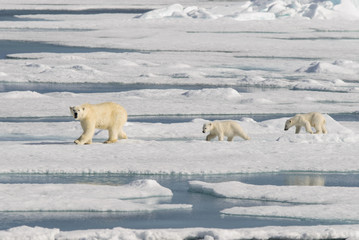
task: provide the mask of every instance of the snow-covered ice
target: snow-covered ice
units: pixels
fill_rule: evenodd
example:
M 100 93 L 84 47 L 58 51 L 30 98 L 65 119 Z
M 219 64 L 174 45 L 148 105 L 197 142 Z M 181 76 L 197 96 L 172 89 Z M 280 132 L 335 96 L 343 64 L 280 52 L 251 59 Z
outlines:
M 200 90 L 170 89 L 147 89 L 122 92 L 100 93 L 82 93 L 60 92 L 47 93 L 41 94 L 34 91 L 13 91 L 0 93 L 0 104 L 12 106 L 11 110 L 7 108 L 0 109 L 0 116 L 5 117 L 51 117 L 60 119 L 65 116 L 69 117 L 69 107 L 86 103 L 95 103 L 107 101 L 117 102 L 124 106 L 130 116 L 145 115 L 178 115 L 223 114 L 238 114 L 285 113 L 289 114 L 300 113 L 315 111 L 320 111 L 327 114 L 340 112 L 349 113 L 354 113 L 358 110 L 357 106 L 358 102 L 356 94 L 350 94 L 341 92 L 313 91 L 298 91 L 292 92 L 285 89 L 276 89 L 268 91 L 241 92 L 231 88 L 204 88 Z
M 0 211 L 7 212 L 38 211 L 74 211 L 78 212 L 83 211 L 105 211 L 137 212 L 172 209 L 187 209 L 192 207 L 188 205 L 164 204 L 166 197 L 169 198 L 173 195 L 170 189 L 165 188 L 161 186 L 154 180 L 137 180 L 127 185 L 117 186 L 96 185 L 86 184 L 0 184 L 0 190 L 2 193 L 0 204 Z M 139 198 L 146 199 L 139 202 Z
M 350 130 L 326 115 L 328 135 L 309 135 L 303 130 L 301 134 L 295 136 L 294 131 L 284 132 L 284 125 L 286 118 L 277 119 L 259 122 L 246 118 L 239 122 L 251 138 L 251 141 L 244 141 L 239 138 L 235 139 L 235 143 L 213 141 L 207 143 L 201 127 L 207 121 L 203 119 L 196 119 L 191 122 L 166 124 L 129 122 L 124 128 L 129 138 L 112 145 L 95 144 L 81 147 L 74 145 L 73 141 L 83 132 L 79 122 L 57 123 L 0 123 L 3 139 L 2 143 L 5 147 L 2 151 L 1 172 L 6 173 L 16 172 L 39 173 L 105 173 L 110 172 L 114 173 L 189 174 L 274 172 L 281 171 L 359 171 L 356 159 L 359 150 L 353 147 L 359 140 L 356 130 Z M 101 131 L 93 139 L 94 143 L 101 143 L 107 139 L 107 131 Z M 49 151 L 53 153 L 51 161 L 47 161 Z M 341 158 L 339 166 L 337 160 Z M 107 157 L 103 157 L 105 151 Z
M 243 1 L 171 1 L 156 0 L 146 3 L 142 1 L 86 1 L 76 0 L 66 4 L 59 0 L 1 1 L 0 10 L 15 10 L 15 16 L 0 16 L 0 44 L 15 43 L 25 49 L 28 42 L 39 42 L 40 46 L 83 47 L 82 52 L 43 52 L 34 48 L 33 52 L 10 49 L 7 58 L 0 60 L 0 139 L 1 145 L 0 174 L 90 174 L 104 173 L 145 174 L 210 174 L 296 172 L 359 172 L 357 161 L 359 136 L 359 125 L 357 121 L 336 121 L 334 115 L 348 114 L 357 119 L 359 84 L 358 33 L 359 5 L 358 0 L 324 1 L 309 0 Z M 0 239 L 91 239 L 179 239 L 192 238 L 215 239 L 259 239 L 278 238 L 309 239 L 336 238 L 359 239 L 358 225 L 347 224 L 358 222 L 357 187 L 329 187 L 320 179 L 294 180 L 287 186 L 254 185 L 237 182 L 214 183 L 191 181 L 188 190 L 223 198 L 238 198 L 270 203 L 248 207 L 238 206 L 220 210 L 224 217 L 239 215 L 274 218 L 318 219 L 343 225 L 274 227 L 231 229 L 205 228 L 136 230 L 124 228 L 67 231 L 37 227 L 21 226 L 0 232 Z M 148 179 L 118 186 L 82 184 L 1 184 L 0 208 L 4 211 L 147 211 L 162 210 L 191 211 L 191 205 L 169 203 L 173 192 L 153 180 Z M 80 124 L 70 118 L 69 107 L 87 102 L 95 103 L 114 100 L 124 106 L 129 114 L 129 120 L 124 129 L 130 138 L 111 145 L 98 144 L 106 139 L 107 131 L 97 131 L 92 146 L 78 146 L 72 143 L 82 132 Z M 206 142 L 200 127 L 210 119 L 240 116 L 238 121 L 251 138 L 249 142 L 238 138 L 233 142 Z M 293 134 L 295 130 L 284 132 L 284 121 L 293 114 L 318 110 L 326 115 L 328 135 Z M 146 13 L 125 13 L 73 14 L 68 11 L 87 9 L 148 9 Z M 153 117 L 187 117 L 188 121 L 163 123 L 140 121 Z M 250 116 L 266 114 L 272 119 L 257 122 Z M 93 84 L 93 91 L 81 91 L 81 84 Z M 47 14 L 46 10 L 60 10 L 64 14 Z M 96 86 L 108 88 L 105 92 L 97 91 Z M 34 10 L 24 16 L 19 10 Z
M 26 237 L 28 239 L 59 239 L 63 240 L 88 239 L 131 239 L 135 240 L 148 239 L 160 240 L 161 239 L 175 239 L 175 240 L 195 238 L 206 239 L 249 239 L 247 238 L 256 239 L 287 238 L 294 239 L 357 239 L 359 235 L 358 229 L 359 225 L 334 225 L 328 226 L 291 227 L 273 227 L 233 229 L 207 229 L 201 228 L 179 229 L 154 229 L 148 230 L 119 228 L 109 229 L 101 229 L 63 232 L 58 229 L 49 229 L 38 227 L 32 228 L 24 226 L 15 228 L 0 232 L 1 239 L 17 239 Z
M 265 185 L 261 186 L 246 184 L 238 182 L 209 183 L 194 181 L 190 181 L 190 191 L 199 192 L 210 194 L 218 197 L 235 198 L 275 202 L 286 203 L 290 204 L 284 206 L 275 204 L 267 206 L 241 207 L 234 207 L 230 209 L 224 209 L 221 213 L 235 215 L 269 217 L 291 218 L 308 219 L 316 219 L 333 220 L 358 222 L 359 218 L 358 212 L 359 206 L 356 200 L 353 196 L 357 196 L 359 189 L 357 188 L 314 186 L 277 186 Z M 323 182 L 319 180 L 319 185 Z

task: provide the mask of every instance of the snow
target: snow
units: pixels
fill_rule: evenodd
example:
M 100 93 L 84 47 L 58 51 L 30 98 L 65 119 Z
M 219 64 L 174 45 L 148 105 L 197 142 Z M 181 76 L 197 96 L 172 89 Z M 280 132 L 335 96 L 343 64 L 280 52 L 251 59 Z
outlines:
M 27 239 L 69 239 L 67 240 L 76 239 L 129 239 L 133 240 L 150 239 L 158 240 L 163 239 L 187 239 L 191 238 L 212 239 L 248 239 L 246 238 L 257 239 L 284 238 L 299 239 L 338 239 L 342 238 L 347 239 L 357 239 L 359 235 L 358 229 L 359 225 L 334 225 L 330 226 L 303 227 L 299 228 L 295 227 L 272 227 L 274 226 L 259 228 L 227 229 L 205 229 L 201 228 L 181 229 L 165 229 L 137 230 L 122 228 L 90 230 L 74 231 L 60 231 L 57 229 L 31 228 L 24 226 L 10 229 L 7 231 L 0 232 L 1 239 L 19 239 L 19 237 L 27 237 Z
M 59 45 L 70 51 L 65 53 L 11 50 L 8 58 L 0 60 L 0 139 L 1 145 L 0 174 L 72 174 L 108 173 L 155 174 L 227 174 L 291 172 L 358 172 L 358 122 L 337 121 L 333 118 L 334 114 L 347 113 L 357 117 L 359 84 L 358 34 L 359 4 L 358 0 L 324 1 L 305 0 L 247 1 L 172 1 L 154 0 L 149 4 L 139 0 L 121 1 L 108 0 L 104 2 L 75 0 L 65 5 L 62 0 L 1 1 L 0 9 L 64 10 L 63 14 L 51 14 L 15 15 L 16 21 L 2 18 L 0 22 L 0 41 L 19 41 L 25 50 L 28 41 Z M 313 219 L 344 224 L 334 225 L 247 228 L 237 229 L 198 228 L 176 229 L 130 229 L 122 228 L 67 231 L 37 227 L 21 226 L 0 231 L 0 239 L 111 239 L 115 238 L 136 239 L 181 239 L 192 238 L 215 239 L 259 239 L 278 238 L 309 239 L 336 238 L 359 239 L 357 222 L 359 206 L 355 201 L 359 193 L 356 187 L 326 187 L 324 179 L 305 179 L 290 179 L 289 186 L 253 185 L 236 182 L 211 183 L 195 181 L 189 182 L 189 191 L 225 198 L 249 199 L 258 204 L 249 207 L 239 206 L 220 210 L 224 217 L 235 215 L 305 220 Z M 124 185 L 56 184 L 1 184 L 0 210 L 22 212 L 31 211 L 100 211 L 149 212 L 161 210 L 192 211 L 189 204 L 171 204 L 172 191 L 150 178 Z M 126 108 L 130 118 L 124 129 L 129 138 L 110 145 L 99 144 L 107 139 L 107 131 L 97 131 L 92 146 L 78 146 L 72 143 L 82 132 L 80 123 L 70 118 L 69 107 L 87 102 L 96 103 L 106 101 L 118 102 Z M 246 116 L 237 121 L 252 139 L 248 142 L 236 137 L 233 142 L 206 141 L 201 126 L 213 118 L 230 118 L 236 116 Z M 292 114 L 319 111 L 325 114 L 328 131 L 326 135 L 295 134 L 294 129 L 284 132 L 284 123 Z M 65 10 L 98 9 L 114 9 L 142 8 L 150 10 L 143 14 L 70 14 Z M 170 123 L 140 121 L 153 117 L 191 119 Z M 80 89 L 87 84 L 108 89 L 103 92 L 87 92 Z M 255 121 L 253 115 L 269 114 L 270 120 Z M 91 47 L 82 53 L 65 47 Z
M 347 0 L 343 0 L 338 3 L 334 1 L 311 1 L 303 0 L 299 1 L 283 0 L 282 1 L 274 0 L 264 2 L 260 0 L 255 0 L 253 1 L 244 2 L 240 5 L 230 7 L 233 9 L 232 15 L 227 13 L 231 10 L 225 9 L 220 9 L 227 14 L 220 14 L 217 9 L 214 14 L 209 10 L 208 10 L 194 6 L 190 7 L 184 7 L 180 4 L 176 4 L 166 7 L 148 12 L 140 16 L 140 18 L 149 19 L 155 19 L 173 17 L 188 17 L 206 19 L 217 19 L 222 17 L 231 18 L 241 21 L 262 20 L 275 20 L 276 18 L 291 17 L 303 17 L 313 19 L 347 18 L 353 20 L 353 19 L 357 20 L 358 18 L 359 10 L 357 1 Z

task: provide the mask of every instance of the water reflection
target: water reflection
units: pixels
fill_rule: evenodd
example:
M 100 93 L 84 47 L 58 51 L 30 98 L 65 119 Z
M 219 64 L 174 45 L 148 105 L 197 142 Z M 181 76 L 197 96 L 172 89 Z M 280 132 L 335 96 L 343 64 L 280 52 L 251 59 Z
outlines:
M 295 175 L 293 176 L 288 176 L 287 179 L 287 185 L 307 186 L 324 186 L 325 184 L 325 177 L 323 176 L 317 176 L 299 175 Z

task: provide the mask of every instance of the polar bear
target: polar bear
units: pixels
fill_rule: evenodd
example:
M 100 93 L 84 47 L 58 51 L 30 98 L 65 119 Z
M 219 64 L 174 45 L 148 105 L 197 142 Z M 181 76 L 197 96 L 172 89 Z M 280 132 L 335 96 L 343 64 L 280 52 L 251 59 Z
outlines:
M 91 144 L 94 133 L 96 128 L 108 130 L 109 134 L 109 138 L 103 143 L 115 143 L 119 138 L 123 139 L 127 139 L 127 135 L 122 128 L 127 121 L 127 113 L 125 109 L 120 105 L 112 102 L 106 102 L 104 103 L 96 104 L 92 104 L 86 103 L 79 106 L 70 107 L 71 114 L 76 120 L 80 120 L 83 131 L 83 133 L 78 139 L 74 141 L 77 144 Z
M 249 140 L 250 139 L 239 124 L 235 121 L 230 120 L 227 120 L 223 121 L 215 121 L 207 123 L 203 125 L 203 133 L 210 132 L 208 136 L 207 134 L 206 141 L 210 141 L 212 139 L 218 136 L 218 140 L 221 141 L 225 138 L 223 137 L 226 136 L 228 141 L 232 141 L 235 136 L 239 136 L 245 140 Z
M 315 134 L 317 134 L 321 133 L 326 134 L 327 130 L 325 126 L 326 121 L 324 117 L 321 113 L 315 112 L 309 112 L 311 113 L 302 114 L 298 114 L 291 118 L 286 121 L 284 130 L 287 131 L 290 127 L 295 126 L 296 128 L 295 133 L 297 134 L 301 131 L 301 127 L 305 127 L 306 131 L 312 134 L 313 134 L 312 127 L 314 127 L 316 131 Z

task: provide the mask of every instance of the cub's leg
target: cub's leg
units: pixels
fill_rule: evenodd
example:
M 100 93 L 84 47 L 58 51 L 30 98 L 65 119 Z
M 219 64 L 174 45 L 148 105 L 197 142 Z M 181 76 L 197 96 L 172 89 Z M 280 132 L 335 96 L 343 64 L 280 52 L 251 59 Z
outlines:
M 327 130 L 324 124 L 322 126 L 322 130 L 323 134 L 326 134 L 327 132 Z
M 320 126 L 316 126 L 314 127 L 316 131 L 315 134 L 318 134 L 323 133 L 322 128 Z
M 306 122 L 305 127 L 307 132 L 313 134 L 312 127 L 311 129 L 311 124 L 308 122 Z
M 210 134 L 206 136 L 206 141 L 210 141 L 216 137 L 216 135 L 215 134 L 211 134 L 210 132 Z
M 218 135 L 218 139 L 219 141 L 223 141 L 224 140 L 224 136 L 225 135 L 222 134 Z
M 234 137 L 235 136 L 230 136 L 232 137 L 228 137 L 227 140 L 228 141 L 232 141 Z

